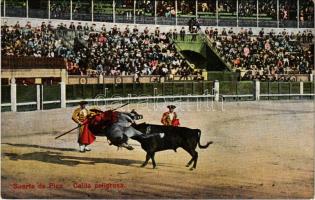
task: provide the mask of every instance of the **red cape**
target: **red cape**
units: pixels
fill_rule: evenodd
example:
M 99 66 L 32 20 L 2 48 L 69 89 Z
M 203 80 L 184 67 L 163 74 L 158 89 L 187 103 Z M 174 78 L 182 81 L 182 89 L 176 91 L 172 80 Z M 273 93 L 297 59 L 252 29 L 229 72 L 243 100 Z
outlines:
M 86 120 L 82 123 L 84 124 L 83 126 L 83 130 L 80 136 L 79 141 L 80 144 L 88 145 L 93 143 L 94 142 L 96 137 L 94 135 L 88 128 L 88 120 Z

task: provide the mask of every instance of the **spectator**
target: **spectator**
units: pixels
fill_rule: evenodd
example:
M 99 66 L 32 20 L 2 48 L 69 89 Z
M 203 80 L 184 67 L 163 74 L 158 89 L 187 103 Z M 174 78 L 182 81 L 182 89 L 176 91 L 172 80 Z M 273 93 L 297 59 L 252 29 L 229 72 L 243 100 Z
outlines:
M 83 28 L 81 24 L 81 22 L 78 22 L 77 30 L 79 31 L 83 30 Z
M 221 33 L 222 36 L 227 36 L 227 33 L 225 28 L 224 27 Z
M 191 41 L 196 41 L 197 39 L 197 29 L 195 28 L 193 28 L 191 32 L 192 36 Z
M 74 31 L 75 29 L 74 21 L 73 23 L 72 21 L 69 27 L 70 30 Z
M 177 28 L 175 28 L 172 34 L 172 38 L 175 40 L 177 40 L 178 34 L 177 30 L 175 29 Z
M 192 32 L 193 27 L 195 23 L 195 19 L 193 18 L 191 18 L 188 22 L 189 32 Z
M 185 41 L 185 33 L 186 35 L 185 29 L 183 26 L 182 29 L 181 28 L 180 33 L 181 41 Z

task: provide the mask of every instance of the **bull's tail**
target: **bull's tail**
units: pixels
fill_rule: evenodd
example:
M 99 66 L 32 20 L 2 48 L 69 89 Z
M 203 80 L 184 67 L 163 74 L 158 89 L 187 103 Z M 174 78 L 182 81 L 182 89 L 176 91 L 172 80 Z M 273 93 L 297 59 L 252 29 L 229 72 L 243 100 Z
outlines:
M 201 135 L 201 131 L 202 130 L 198 129 L 198 144 L 199 148 L 206 149 L 204 148 L 209 148 L 207 147 L 214 142 L 211 141 L 207 142 L 207 144 L 205 145 L 201 145 L 200 142 Z

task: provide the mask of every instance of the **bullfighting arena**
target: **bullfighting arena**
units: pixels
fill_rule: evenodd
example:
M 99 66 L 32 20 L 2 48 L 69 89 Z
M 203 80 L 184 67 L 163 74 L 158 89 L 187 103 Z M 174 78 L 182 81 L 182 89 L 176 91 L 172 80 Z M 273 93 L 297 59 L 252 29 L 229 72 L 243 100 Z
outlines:
M 136 141 L 128 141 L 136 148 L 132 151 L 117 148 L 108 144 L 106 138 L 100 137 L 91 145 L 92 152 L 80 153 L 76 142 L 76 131 L 66 135 L 55 141 L 54 137 L 76 126 L 71 120 L 71 115 L 74 108 L 17 113 L 2 113 L 2 139 L 1 143 L 2 157 L 1 173 L 2 187 L 2 198 L 314 198 L 314 101 L 292 101 L 230 102 L 224 104 L 224 112 L 219 103 L 214 104 L 214 110 L 206 103 L 175 104 L 182 126 L 202 129 L 201 145 L 209 141 L 214 141 L 207 149 L 197 149 L 199 156 L 196 170 L 191 171 L 184 166 L 192 157 L 182 149 L 178 149 L 177 153 L 171 150 L 156 153 L 157 169 L 152 169 L 151 161 L 144 169 L 140 167 L 145 158 L 145 153 Z M 144 104 L 142 105 L 129 105 L 128 109 L 135 108 L 139 113 L 144 115 L 144 119 L 138 122 L 159 123 L 162 112 L 166 111 L 165 104 Z

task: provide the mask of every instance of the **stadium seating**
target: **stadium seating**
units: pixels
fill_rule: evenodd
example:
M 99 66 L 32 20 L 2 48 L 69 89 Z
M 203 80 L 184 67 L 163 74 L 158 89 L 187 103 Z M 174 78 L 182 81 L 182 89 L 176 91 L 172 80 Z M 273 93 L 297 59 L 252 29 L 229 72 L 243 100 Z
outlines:
M 70 27 L 62 23 L 55 27 L 44 22 L 39 26 L 32 27 L 31 22 L 22 28 L 18 23 L 13 26 L 2 25 L 2 56 L 60 57 L 65 58 L 67 62 L 68 75 L 87 75 L 98 76 L 133 75 L 137 77 L 144 75 L 159 75 L 168 78 L 178 74 L 183 78 L 193 74 L 200 74 L 202 71 L 192 69 L 190 64 L 176 46 L 176 40 L 172 40 L 178 33 L 174 33 L 172 29 L 167 32 L 160 31 L 158 27 L 154 30 L 148 30 L 139 31 L 137 26 L 117 25 L 107 31 L 105 26 L 101 28 L 79 22 Z M 235 34 L 233 30 L 224 30 L 220 34 L 216 28 L 206 28 L 204 33 L 199 32 L 200 37 L 204 34 L 208 37 L 206 42 L 219 58 L 224 61 L 230 70 L 241 72 L 243 79 L 275 80 L 276 74 L 310 74 L 314 68 L 313 35 L 310 30 L 296 33 L 290 33 L 284 29 L 279 35 L 272 32 L 265 33 L 263 29 L 255 36 L 250 29 L 243 28 Z
M 228 30 L 223 30 L 220 34 L 216 31 L 212 29 L 210 30 L 207 29 L 205 34 L 207 35 L 210 46 L 214 47 L 221 57 L 228 62 L 229 65 L 240 71 L 245 71 L 245 77 L 242 79 L 249 79 L 274 80 L 277 74 L 291 74 L 295 73 L 302 74 L 311 74 L 314 69 L 314 58 L 312 42 L 313 36 L 311 30 L 296 33 L 298 34 L 288 33 L 285 29 L 277 35 L 273 31 L 265 34 L 263 28 L 258 35 L 253 35 L 251 29 L 241 29 L 239 33 L 234 33 L 232 29 Z
M 53 28 L 48 24 L 42 23 L 41 27 L 30 28 L 31 24 L 27 27 L 20 28 L 18 24 L 12 27 L 6 25 L 2 26 L 2 56 L 20 56 L 43 57 L 62 57 L 66 59 L 68 64 L 68 73 L 74 75 L 85 75 L 89 70 L 89 74 L 109 76 L 118 75 L 159 75 L 163 76 L 172 75 L 180 75 L 184 77 L 190 75 L 194 72 L 189 66 L 186 61 L 170 41 L 168 35 L 161 33 L 158 29 L 153 32 L 140 32 L 135 28 L 127 27 L 121 30 L 116 26 L 111 30 L 96 31 L 93 27 L 87 27 L 84 25 L 82 31 L 78 26 L 73 30 L 61 23 L 58 27 Z M 92 69 L 96 73 L 91 73 Z

